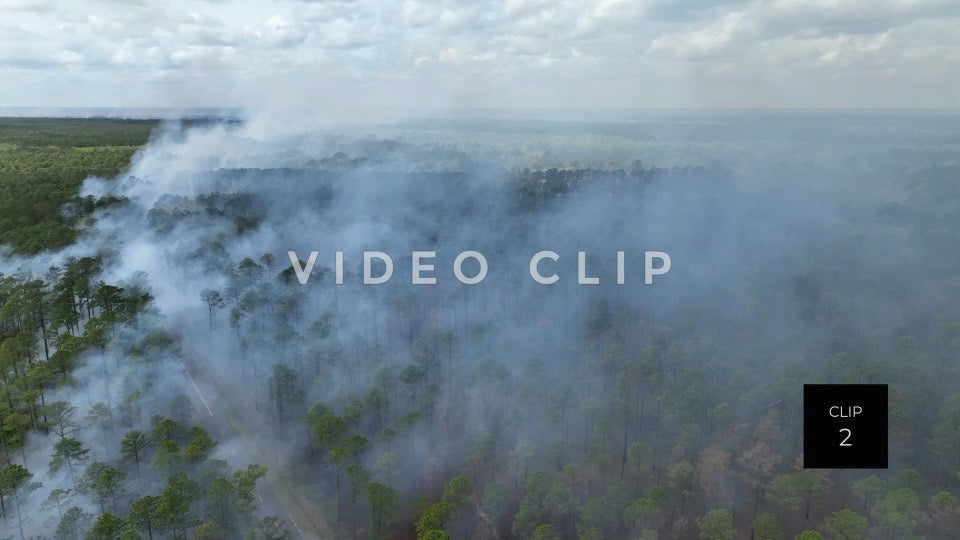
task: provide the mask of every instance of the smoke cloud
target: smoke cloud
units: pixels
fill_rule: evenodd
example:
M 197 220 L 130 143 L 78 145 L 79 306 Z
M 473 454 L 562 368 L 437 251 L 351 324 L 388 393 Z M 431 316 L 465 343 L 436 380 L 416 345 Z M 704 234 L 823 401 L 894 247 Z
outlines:
M 83 195 L 124 197 L 128 202 L 102 210 L 78 244 L 61 253 L 7 261 L 6 270 L 40 274 L 69 255 L 104 253 L 103 279 L 151 292 L 155 309 L 113 336 L 106 351 L 91 352 L 74 388 L 63 388 L 50 398 L 72 400 L 84 412 L 98 400 L 121 404 L 131 387 L 144 390 L 143 421 L 169 410 L 181 393 L 225 435 L 216 453 L 236 467 L 265 460 L 275 482 L 294 476 L 306 484 L 296 496 L 331 513 L 332 473 L 317 464 L 305 415 L 319 401 L 342 414 L 380 388 L 389 406 L 361 409 L 351 420 L 351 431 L 385 433 L 361 458 L 370 471 L 387 450 L 400 457 L 388 480 L 411 501 L 461 470 L 479 438 L 492 433 L 501 449 L 529 440 L 541 462 L 563 461 L 552 450 L 562 428 L 550 422 L 556 389 L 568 384 L 578 403 L 617 392 L 619 358 L 654 355 L 667 379 L 701 368 L 685 395 L 666 395 L 657 405 L 663 434 L 651 440 L 660 463 L 675 449 L 665 443 L 691 423 L 716 412 L 690 403 L 707 385 L 743 423 L 755 423 L 772 407 L 781 412 L 784 431 L 796 440 L 801 383 L 827 363 L 845 356 L 850 377 L 859 381 L 869 359 L 895 356 L 898 336 L 923 334 L 955 314 L 957 241 L 946 234 L 956 215 L 937 201 L 937 190 L 956 165 L 959 123 L 931 117 L 768 113 L 657 113 L 617 122 L 563 122 L 546 119 L 406 120 L 382 124 L 326 126 L 279 125 L 266 113 L 235 122 L 186 128 L 174 122 L 165 125 L 118 179 L 87 179 Z M 37 509 L 51 488 L 69 483 L 65 476 L 44 474 L 52 436 L 31 438 L 29 467 L 45 485 L 28 502 Z M 465 250 L 482 253 L 490 265 L 484 281 L 469 286 L 454 277 L 454 259 Z M 176 352 L 132 362 L 128 353 L 148 335 L 162 329 L 176 338 Z M 363 285 L 363 251 L 381 251 L 393 258 L 393 277 L 383 285 Z M 436 252 L 433 286 L 411 284 L 413 251 Z M 893 371 L 945 396 L 950 380 L 912 371 L 904 364 Z M 645 251 L 669 253 L 670 271 L 645 284 Z M 558 274 L 556 284 L 543 285 L 530 277 L 530 258 L 547 249 L 559 258 L 540 262 L 543 275 Z M 303 261 L 317 251 L 309 282 L 301 286 L 286 256 L 291 250 Z M 264 507 L 311 537 L 287 510 L 283 494 Z M 577 284 L 579 252 L 591 277 L 599 277 L 598 285 Z M 343 285 L 335 284 L 335 252 L 343 251 Z M 95 446 L 96 459 L 116 460 L 117 448 Z M 50 529 L 39 511 L 28 525 L 36 534 Z M 290 388 L 280 389 L 278 365 L 290 370 Z M 618 252 L 624 252 L 624 284 L 618 284 Z M 480 266 L 467 259 L 463 273 L 473 277 Z M 575 431 L 591 428 L 573 412 Z M 205 303 L 205 294 L 214 290 L 223 301 Z

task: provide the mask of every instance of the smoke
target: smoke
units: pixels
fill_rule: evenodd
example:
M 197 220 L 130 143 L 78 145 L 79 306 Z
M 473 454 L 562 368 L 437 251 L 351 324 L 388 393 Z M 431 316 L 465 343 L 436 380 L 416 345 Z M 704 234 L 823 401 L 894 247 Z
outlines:
M 239 468 L 248 457 L 310 484 L 316 506 L 326 505 L 333 488 L 329 472 L 316 464 L 304 413 L 320 401 L 342 414 L 378 387 L 386 393 L 386 410 L 362 409 L 350 422 L 357 433 L 397 432 L 396 438 L 376 440 L 362 460 L 371 471 L 387 449 L 401 458 L 389 481 L 411 499 L 460 471 L 478 438 L 492 432 L 503 449 L 530 440 L 545 460 L 559 429 L 547 423 L 554 389 L 568 383 L 579 401 L 615 392 L 614 355 L 639 356 L 652 349 L 666 359 L 668 377 L 696 364 L 715 375 L 719 394 L 728 393 L 735 417 L 754 422 L 760 408 L 783 397 L 785 413 L 797 402 L 800 383 L 786 395 L 770 384 L 791 372 L 812 373 L 833 354 L 855 355 L 865 338 L 892 352 L 895 338 L 938 317 L 953 315 L 957 280 L 943 278 L 955 256 L 938 255 L 936 229 L 902 217 L 925 191 L 921 179 L 956 155 L 955 134 L 929 135 L 930 123 L 902 122 L 908 144 L 869 129 L 884 119 L 853 116 L 828 129 L 822 116 L 796 117 L 788 130 L 777 115 L 652 116 L 641 121 L 585 124 L 527 120 L 405 122 L 317 128 L 312 120 L 280 123 L 268 112 L 239 123 L 184 128 L 174 122 L 163 127 L 118 179 L 87 179 L 82 195 L 126 197 L 128 203 L 102 210 L 75 247 L 6 264 L 37 275 L 66 256 L 103 252 L 105 282 L 143 281 L 157 310 L 112 338 L 108 351 L 91 353 L 72 386 L 49 398 L 71 400 L 84 412 L 97 401 L 122 402 L 131 387 L 144 389 L 144 419 L 168 412 L 177 393 L 190 396 L 199 417 L 208 413 L 225 436 L 216 454 Z M 33 507 L 68 478 L 44 473 L 54 435 L 30 438 L 28 466 L 46 486 L 29 500 Z M 130 360 L 130 349 L 161 327 L 175 336 L 181 353 L 161 362 Z M 394 260 L 395 273 L 387 285 L 362 285 L 359 269 L 363 250 L 386 251 Z M 464 250 L 481 251 L 489 262 L 489 276 L 479 285 L 463 285 L 453 277 L 453 258 Z M 434 287 L 410 284 L 410 252 L 436 251 Z M 561 276 L 556 285 L 537 285 L 528 274 L 529 257 L 541 250 L 555 250 L 561 259 L 542 263 Z M 642 281 L 645 250 L 669 252 L 673 268 L 648 286 Z M 301 287 L 286 269 L 291 249 L 304 260 L 314 250 L 320 253 L 309 284 Z M 83 435 L 95 448 L 96 459 L 116 460 L 117 447 L 97 444 L 96 427 L 86 422 Z M 587 273 L 601 278 L 597 286 L 577 285 L 577 252 L 587 251 Z M 697 410 L 672 410 L 666 402 L 667 431 L 679 430 Z M 334 252 L 345 252 L 345 284 L 333 284 Z M 626 253 L 625 285 L 616 284 L 616 252 Z M 209 307 L 200 298 L 208 290 L 220 292 L 224 307 Z M 291 388 L 280 391 L 278 364 L 292 372 Z M 419 383 L 409 366 L 427 370 Z M 31 530 L 46 530 L 37 516 Z M 783 427 L 797 432 L 796 418 Z

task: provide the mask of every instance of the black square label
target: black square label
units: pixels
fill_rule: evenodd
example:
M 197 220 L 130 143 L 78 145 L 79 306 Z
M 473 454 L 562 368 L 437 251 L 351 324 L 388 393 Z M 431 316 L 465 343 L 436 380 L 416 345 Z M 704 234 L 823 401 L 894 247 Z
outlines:
M 806 384 L 804 388 L 804 468 L 888 468 L 888 386 L 883 384 Z

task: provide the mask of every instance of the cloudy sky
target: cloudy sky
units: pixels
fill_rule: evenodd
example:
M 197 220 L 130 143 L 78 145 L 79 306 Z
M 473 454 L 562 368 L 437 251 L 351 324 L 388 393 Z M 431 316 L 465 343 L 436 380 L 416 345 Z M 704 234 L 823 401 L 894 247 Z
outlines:
M 730 2 L 715 0 L 602 0 L 597 2 L 558 0 L 457 1 L 273 0 L 164 1 L 0 0 L 0 106 L 215 107 L 233 106 L 414 107 L 960 107 L 960 3 L 955 0 L 787 0 Z

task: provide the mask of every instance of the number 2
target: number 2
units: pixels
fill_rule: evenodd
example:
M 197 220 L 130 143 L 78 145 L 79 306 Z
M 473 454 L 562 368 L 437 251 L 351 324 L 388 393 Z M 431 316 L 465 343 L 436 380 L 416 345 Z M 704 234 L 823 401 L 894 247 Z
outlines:
M 846 432 L 846 436 L 840 444 L 839 446 L 844 447 L 850 447 L 853 445 L 847 442 L 850 438 L 852 434 L 851 430 L 847 428 L 843 428 L 839 430 L 841 433 Z

